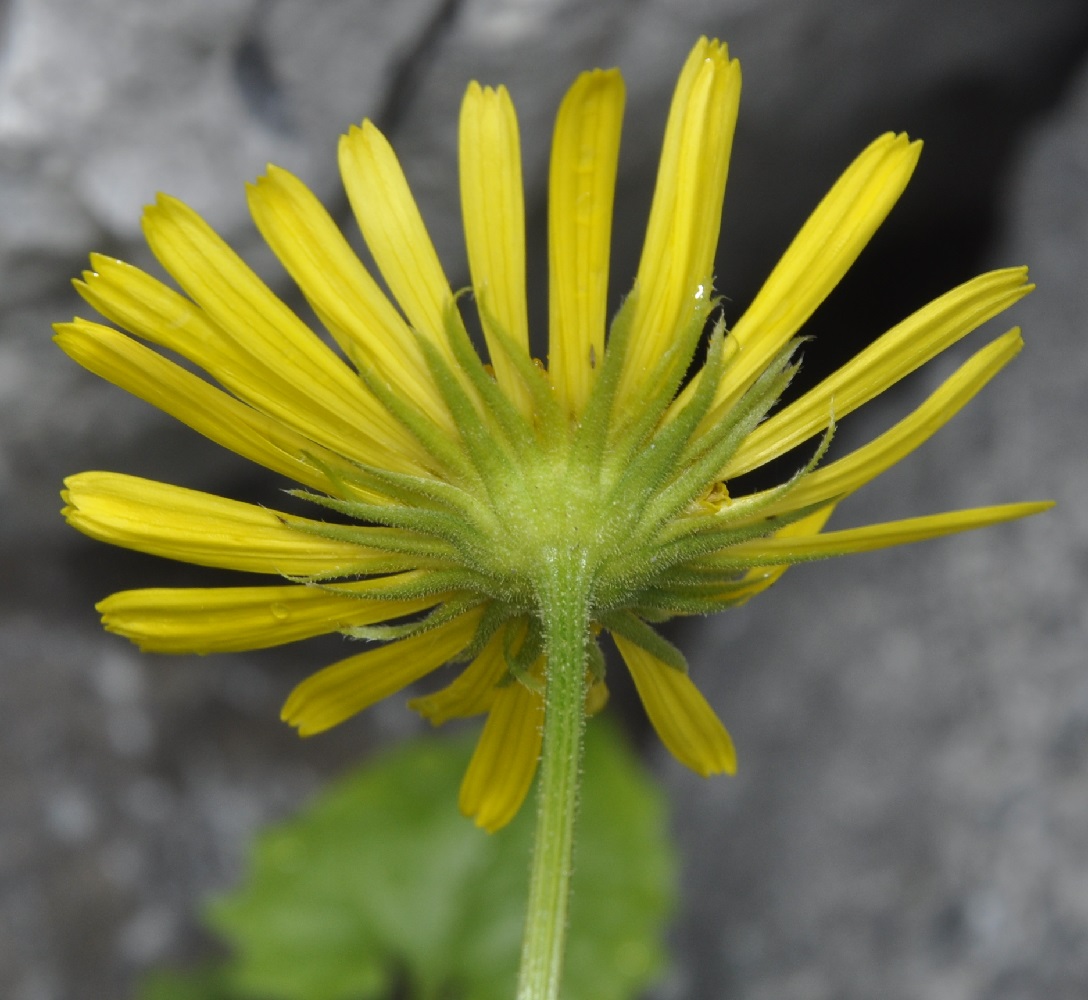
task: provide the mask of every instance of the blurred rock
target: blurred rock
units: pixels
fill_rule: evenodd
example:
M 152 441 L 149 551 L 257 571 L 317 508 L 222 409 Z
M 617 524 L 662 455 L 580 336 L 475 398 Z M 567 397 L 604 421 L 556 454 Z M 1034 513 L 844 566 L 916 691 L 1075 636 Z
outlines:
M 671 84 L 695 35 L 720 34 L 743 61 L 746 82 L 717 273 L 734 318 L 812 206 L 846 163 L 879 131 L 904 128 L 928 141 L 918 178 L 857 269 L 815 319 L 810 371 L 831 365 L 924 300 L 988 264 L 1031 262 L 1041 289 L 1016 311 L 1029 336 L 1024 357 L 911 464 L 892 472 L 841 513 L 840 523 L 1036 496 L 1056 496 L 1062 507 L 1037 521 L 896 553 L 792 571 L 770 596 L 691 635 L 695 674 L 736 733 L 743 761 L 739 779 L 705 784 L 661 763 L 676 792 L 691 893 L 677 930 L 678 970 L 661 997 L 1072 999 L 1086 978 L 1085 768 L 1088 714 L 1083 671 L 1086 510 L 1083 416 L 1086 228 L 1086 87 L 1062 92 L 1088 45 L 1088 10 L 1081 0 L 898 0 L 889 3 L 720 0 L 579 3 L 574 0 L 185 0 L 14 0 L 0 11 L 0 562 L 0 696 L 8 717 L 0 741 L 0 994 L 18 1000 L 71 1000 L 126 995 L 141 968 L 201 952 L 193 915 L 204 892 L 231 882 L 251 831 L 293 808 L 330 773 L 413 726 L 400 704 L 383 705 L 329 737 L 302 745 L 276 721 L 278 701 L 309 668 L 336 656 L 337 642 L 213 660 L 144 658 L 97 629 L 92 602 L 117 587 L 208 581 L 208 575 L 99 547 L 66 530 L 55 512 L 62 475 L 101 466 L 240 495 L 272 496 L 270 480 L 74 366 L 49 343 L 49 323 L 86 310 L 66 285 L 95 249 L 147 264 L 139 233 L 139 207 L 163 189 L 190 201 L 276 285 L 291 293 L 248 223 L 242 186 L 272 160 L 302 175 L 341 218 L 347 210 L 335 171 L 335 136 L 368 115 L 392 136 L 454 284 L 464 281 L 454 144 L 457 111 L 467 79 L 508 84 L 519 108 L 530 220 L 532 314 L 543 324 L 544 188 L 553 109 L 576 72 L 594 65 L 621 65 L 630 91 L 616 222 L 615 295 L 625 290 L 635 266 Z M 842 440 L 873 432 L 859 415 Z M 920 396 L 928 374 L 903 390 Z

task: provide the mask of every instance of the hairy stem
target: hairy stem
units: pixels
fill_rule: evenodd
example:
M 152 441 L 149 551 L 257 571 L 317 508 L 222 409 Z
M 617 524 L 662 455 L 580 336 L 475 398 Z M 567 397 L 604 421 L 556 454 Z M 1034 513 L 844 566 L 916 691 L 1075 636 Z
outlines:
M 538 791 L 538 808 L 528 904 L 516 1000 L 558 1000 L 566 936 L 575 823 L 580 782 L 584 724 L 586 646 L 589 626 L 589 583 L 584 552 L 574 550 L 557 551 L 543 566 L 538 586 L 547 662 L 546 703 L 543 746 Z

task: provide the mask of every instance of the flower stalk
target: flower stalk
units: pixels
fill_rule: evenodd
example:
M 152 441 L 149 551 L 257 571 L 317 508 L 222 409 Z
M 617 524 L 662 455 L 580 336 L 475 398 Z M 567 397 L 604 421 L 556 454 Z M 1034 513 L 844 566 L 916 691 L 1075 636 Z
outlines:
M 585 725 L 586 650 L 590 611 L 590 582 L 585 551 L 575 550 L 556 551 L 543 569 L 539 595 L 547 663 L 543 744 L 538 791 L 538 805 L 528 903 L 516 1000 L 554 1000 L 559 996 L 568 916 L 568 906 Z

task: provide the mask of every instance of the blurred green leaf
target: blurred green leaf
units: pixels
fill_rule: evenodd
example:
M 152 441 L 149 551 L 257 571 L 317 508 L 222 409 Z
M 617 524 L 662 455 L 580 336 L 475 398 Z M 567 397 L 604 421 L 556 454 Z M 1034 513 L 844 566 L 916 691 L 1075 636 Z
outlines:
M 247 883 L 209 909 L 210 924 L 233 948 L 234 958 L 215 976 L 191 983 L 183 977 L 162 977 L 149 983 L 142 1000 L 421 1000 L 507 1000 L 513 994 L 524 913 L 534 809 L 531 800 L 511 826 L 489 837 L 459 815 L 456 792 L 473 747 L 465 739 L 429 738 L 399 749 L 336 783 L 296 819 L 261 834 L 254 844 Z M 674 902 L 675 865 L 667 837 L 662 796 L 611 726 L 597 719 L 589 727 L 577 846 L 564 995 L 572 1000 L 628 1000 L 653 980 L 665 964 L 661 934 Z
M 242 1000 L 238 993 L 232 991 L 227 981 L 227 969 L 222 965 L 184 973 L 166 971 L 154 973 L 143 982 L 140 992 L 140 1000 Z

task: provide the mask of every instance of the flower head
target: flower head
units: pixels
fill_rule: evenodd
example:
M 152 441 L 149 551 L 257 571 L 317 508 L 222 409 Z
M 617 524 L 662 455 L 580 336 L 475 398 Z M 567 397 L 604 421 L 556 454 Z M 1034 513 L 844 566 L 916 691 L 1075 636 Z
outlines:
M 737 606 L 775 582 L 789 564 L 928 538 L 1035 513 L 1047 504 L 1010 504 L 825 533 L 834 505 L 915 449 L 957 412 L 1020 349 L 1020 332 L 1011 330 L 974 354 L 912 413 L 864 447 L 825 464 L 833 424 L 1030 291 L 1024 268 L 993 271 L 961 285 L 904 320 L 823 382 L 785 406 L 775 407 L 797 367 L 798 332 L 867 243 L 906 186 L 921 146 L 889 133 L 865 148 L 819 204 L 747 310 L 729 328 L 717 313 L 712 270 L 740 87 L 740 69 L 720 43 L 701 39 L 682 69 L 670 111 L 642 256 L 632 289 L 605 335 L 610 230 L 625 88 L 616 70 L 579 76 L 561 104 L 555 128 L 549 183 L 549 328 L 546 366 L 531 357 L 526 302 L 525 224 L 517 121 L 508 92 L 469 85 L 460 114 L 460 186 L 472 290 L 490 364 L 482 363 L 461 317 L 468 300 L 452 292 L 393 150 L 369 121 L 340 140 L 340 167 L 353 212 L 394 305 L 315 197 L 296 177 L 274 166 L 247 191 L 261 233 L 340 350 L 327 347 L 190 208 L 162 195 L 143 217 L 148 245 L 182 293 L 130 265 L 97 254 L 76 287 L 89 304 L 123 331 L 81 319 L 57 326 L 57 342 L 78 363 L 171 414 L 210 439 L 302 486 L 291 493 L 314 506 L 313 516 L 289 513 L 125 475 L 91 471 L 67 479 L 65 515 L 74 527 L 100 540 L 182 561 L 280 577 L 268 586 L 131 590 L 99 603 L 105 626 L 151 651 L 199 653 L 258 649 L 335 631 L 367 641 L 361 650 L 315 673 L 290 693 L 282 717 L 306 736 L 327 729 L 449 662 L 465 664 L 449 685 L 410 704 L 433 722 L 486 712 L 484 730 L 462 788 L 462 809 L 491 830 L 515 814 L 536 771 L 548 670 L 540 621 L 541 578 L 556 552 L 575 553 L 589 581 L 588 711 L 607 699 L 598 634 L 610 632 L 661 739 L 678 760 L 704 775 L 735 769 L 730 736 L 690 679 L 682 654 L 653 628 L 655 622 Z M 776 486 L 733 496 L 729 482 L 811 441 L 795 475 Z

